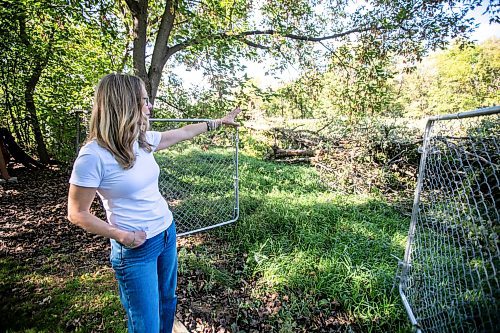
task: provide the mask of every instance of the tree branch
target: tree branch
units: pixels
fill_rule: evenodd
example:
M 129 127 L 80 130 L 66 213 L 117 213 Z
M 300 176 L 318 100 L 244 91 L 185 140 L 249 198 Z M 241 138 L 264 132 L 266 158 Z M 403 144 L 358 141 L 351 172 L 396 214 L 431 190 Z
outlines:
M 135 0 L 125 0 L 126 3 L 129 8 L 134 15 L 137 15 L 140 9 L 139 1 Z
M 169 50 L 168 45 L 168 41 L 175 21 L 176 11 L 175 5 L 173 0 L 167 0 L 165 6 L 164 12 L 163 12 L 159 29 L 156 35 L 157 36 L 152 56 L 151 63 L 148 74 L 149 79 L 152 87 L 157 87 L 160 81 L 162 72 L 166 62 L 169 58 L 168 54 Z M 154 101 L 156 94 L 156 89 L 151 89 L 149 92 L 150 98 Z
M 220 35 L 224 35 L 238 37 L 248 36 L 265 35 L 280 35 L 283 37 L 296 40 L 317 42 L 325 40 L 333 39 L 341 37 L 355 33 L 364 32 L 372 30 L 381 30 L 381 27 L 368 26 L 370 27 L 357 28 L 346 31 L 328 36 L 318 37 L 304 36 L 293 34 L 285 34 L 281 35 L 280 33 L 275 30 L 270 29 L 268 30 L 260 30 L 248 31 L 233 35 L 224 33 Z
M 241 38 L 239 40 L 248 45 L 252 47 L 253 47 L 265 50 L 269 50 L 270 48 L 269 46 L 265 46 L 260 44 L 258 44 L 247 39 Z
M 356 28 L 342 32 L 327 36 L 320 37 L 304 36 L 293 34 L 280 34 L 278 31 L 270 29 L 266 30 L 256 30 L 243 32 L 235 34 L 227 33 L 225 32 L 204 37 L 203 40 L 212 39 L 226 39 L 233 38 L 241 41 L 253 47 L 265 49 L 269 49 L 269 47 L 260 45 L 242 37 L 265 35 L 275 35 L 284 37 L 289 39 L 305 41 L 316 42 L 343 37 L 355 33 L 364 32 L 374 30 L 382 30 L 382 27 L 372 26 L 367 27 L 362 27 Z M 187 40 L 170 48 L 169 55 L 171 55 L 190 46 L 200 44 L 201 38 L 195 38 L 193 39 Z
M 176 13 L 176 9 L 172 0 L 167 0 L 166 3 L 165 8 L 157 35 L 157 39 L 155 45 L 153 53 L 153 59 L 158 59 L 158 61 L 165 61 L 169 59 L 166 57 L 168 53 L 168 40 L 174 24 Z
M 161 102 L 166 104 L 166 105 L 171 107 L 177 110 L 178 111 L 182 112 L 184 115 L 186 112 L 186 110 L 179 107 L 167 101 L 163 100 L 161 100 Z
M 168 48 L 168 49 L 166 57 L 168 58 L 174 54 L 188 47 L 188 46 L 195 45 L 195 44 L 194 44 L 181 43 L 177 44 L 172 47 Z

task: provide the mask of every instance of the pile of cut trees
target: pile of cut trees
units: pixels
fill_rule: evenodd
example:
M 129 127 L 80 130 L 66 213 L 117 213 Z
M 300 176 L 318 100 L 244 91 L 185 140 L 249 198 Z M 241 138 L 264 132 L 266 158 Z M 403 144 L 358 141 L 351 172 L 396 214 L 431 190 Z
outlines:
M 273 128 L 268 132 L 274 137 L 274 144 L 267 158 L 278 162 L 293 164 L 296 163 L 306 163 L 313 164 L 317 162 L 319 157 L 323 153 L 323 148 L 321 148 L 328 140 L 324 137 L 311 131 L 280 128 Z M 282 148 L 286 146 L 288 148 Z

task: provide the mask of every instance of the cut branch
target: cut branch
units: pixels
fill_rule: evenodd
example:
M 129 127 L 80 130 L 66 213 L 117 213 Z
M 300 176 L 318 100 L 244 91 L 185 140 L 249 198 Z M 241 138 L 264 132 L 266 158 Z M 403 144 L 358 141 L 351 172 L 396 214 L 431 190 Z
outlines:
M 311 158 L 309 157 L 296 157 L 298 158 L 288 159 L 277 159 L 273 161 L 278 162 L 291 164 L 304 163 L 309 163 L 311 162 Z

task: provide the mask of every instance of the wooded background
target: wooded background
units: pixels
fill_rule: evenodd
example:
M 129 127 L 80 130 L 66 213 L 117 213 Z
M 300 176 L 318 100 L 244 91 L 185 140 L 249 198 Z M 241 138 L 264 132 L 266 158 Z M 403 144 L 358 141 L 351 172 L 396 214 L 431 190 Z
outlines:
M 0 10 L 1 41 L 0 50 L 0 122 L 13 133 L 18 143 L 42 162 L 69 161 L 73 158 L 77 119 L 72 110 L 90 108 L 94 88 L 100 77 L 112 71 L 138 74 L 146 83 L 148 92 L 155 105 L 155 117 L 216 117 L 238 104 L 243 104 L 246 117 L 277 116 L 288 118 L 316 118 L 326 125 L 336 120 L 345 120 L 341 126 L 350 126 L 370 117 L 422 117 L 427 115 L 460 111 L 497 104 L 500 62 L 499 39 L 492 39 L 479 44 L 467 39 L 476 26 L 471 13 L 480 6 L 491 22 L 499 22 L 499 6 L 487 1 L 306 1 L 200 1 L 94 0 L 80 1 L 2 0 Z M 302 73 L 298 79 L 277 88 L 264 88 L 246 76 L 242 60 L 261 62 L 265 57 L 275 59 L 269 75 L 279 77 L 284 68 L 295 65 Z M 203 72 L 211 85 L 188 89 L 171 70 L 181 64 Z M 429 55 L 430 51 L 446 49 Z

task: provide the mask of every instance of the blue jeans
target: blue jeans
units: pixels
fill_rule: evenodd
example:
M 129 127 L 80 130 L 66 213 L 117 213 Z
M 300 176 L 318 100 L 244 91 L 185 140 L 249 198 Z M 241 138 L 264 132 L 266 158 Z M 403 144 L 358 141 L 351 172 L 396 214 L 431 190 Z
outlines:
M 177 259 L 175 222 L 172 222 L 171 226 L 166 230 L 153 238 L 147 239 L 145 243 L 134 249 L 127 248 L 115 240 L 111 240 L 111 251 L 110 260 L 118 281 L 121 301 L 126 311 L 128 318 L 128 332 L 133 333 L 171 333 L 176 310 L 177 298 L 175 292 L 177 281 Z

